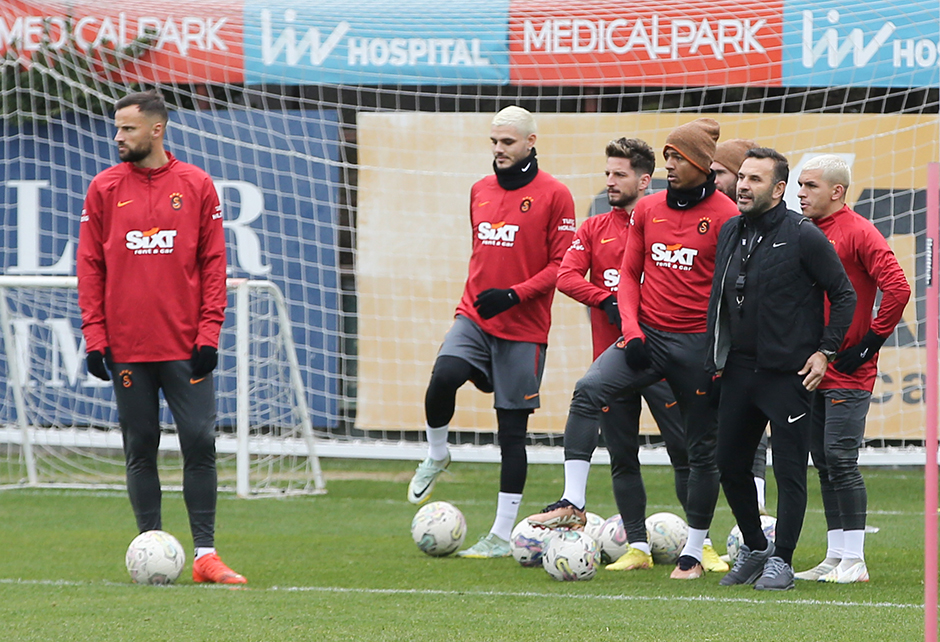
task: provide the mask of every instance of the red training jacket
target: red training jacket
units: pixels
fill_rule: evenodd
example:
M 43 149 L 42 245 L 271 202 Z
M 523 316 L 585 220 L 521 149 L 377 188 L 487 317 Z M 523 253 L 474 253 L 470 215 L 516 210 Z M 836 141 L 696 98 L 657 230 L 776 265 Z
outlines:
M 558 268 L 573 236 L 575 228 L 574 201 L 567 187 L 542 169 L 533 181 L 524 187 L 509 191 L 499 186 L 495 175 L 488 176 L 475 183 L 471 190 L 470 217 L 473 238 L 468 277 L 463 295 L 455 312 L 471 319 L 490 335 L 503 339 L 546 344 L 551 321 L 551 305 L 555 289 Z M 473 305 L 478 294 L 489 288 L 513 288 L 522 302 L 488 320 L 482 320 Z
M 707 309 L 715 266 L 714 262 L 719 231 L 726 221 L 739 214 L 735 203 L 718 190 L 690 209 L 678 210 L 667 207 L 665 190 L 639 199 L 632 216 L 631 229 L 624 254 L 618 296 L 624 339 L 645 338 L 639 326 L 640 322 L 658 330 L 676 333 L 697 333 L 706 331 Z
M 220 203 L 211 178 L 201 168 L 179 161 L 168 152 L 169 163 L 157 169 L 142 169 L 127 161 L 102 172 L 91 181 L 82 213 L 77 258 L 78 292 L 87 351 L 110 349 L 115 361 L 129 363 L 190 359 L 194 345 L 217 347 L 226 307 L 226 255 Z
M 833 245 L 856 292 L 857 302 L 852 322 L 839 350 L 856 345 L 870 329 L 878 336 L 887 337 L 893 332 L 911 295 L 911 289 L 895 255 L 882 235 L 870 221 L 845 206 L 838 211 L 821 219 L 813 219 Z M 824 389 L 854 389 L 872 391 L 877 374 L 877 354 L 850 375 L 842 373 L 830 365 L 819 388 Z M 876 319 L 872 320 L 872 311 L 879 288 L 883 293 Z M 829 304 L 826 300 L 826 315 L 828 320 Z
M 606 313 L 597 306 L 611 295 L 617 293 L 620 280 L 620 267 L 629 232 L 629 215 L 624 209 L 615 208 L 610 212 L 590 217 L 581 224 L 570 247 L 563 258 L 558 274 L 557 287 L 560 291 L 581 303 L 590 307 L 594 360 L 621 336 L 618 328 L 610 323 Z M 590 271 L 590 280 L 585 280 L 585 275 Z

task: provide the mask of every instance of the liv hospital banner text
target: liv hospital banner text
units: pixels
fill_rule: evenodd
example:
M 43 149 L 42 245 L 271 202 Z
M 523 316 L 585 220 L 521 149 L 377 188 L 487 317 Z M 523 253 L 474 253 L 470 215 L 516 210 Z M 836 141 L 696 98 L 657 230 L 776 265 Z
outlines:
M 87 55 L 142 44 L 140 57 L 125 58 L 119 73 L 127 79 L 151 82 L 279 84 L 284 85 L 528 85 L 611 86 L 809 86 L 940 87 L 940 6 L 932 0 L 911 0 L 902 4 L 881 0 L 779 0 L 759 1 L 693 0 L 674 6 L 648 0 L 589 3 L 584 0 L 469 0 L 453 6 L 426 0 L 321 0 L 295 5 L 282 0 L 185 0 L 168 7 L 136 0 L 110 5 L 92 0 L 0 2 L 0 53 L 28 60 L 39 50 L 61 50 L 72 37 L 76 50 Z

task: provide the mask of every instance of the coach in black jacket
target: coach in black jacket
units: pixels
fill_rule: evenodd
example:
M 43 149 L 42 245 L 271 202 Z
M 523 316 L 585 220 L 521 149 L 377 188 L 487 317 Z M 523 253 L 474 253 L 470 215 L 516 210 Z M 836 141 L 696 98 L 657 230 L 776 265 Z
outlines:
M 806 504 L 806 478 L 812 396 L 851 323 L 856 296 L 835 251 L 823 233 L 807 219 L 787 209 L 782 200 L 789 172 L 787 159 L 773 149 L 757 148 L 749 150 L 739 172 L 737 203 L 742 215 L 727 222 L 720 231 L 708 317 L 710 345 L 706 369 L 716 375 L 713 394 L 720 388 L 717 460 L 723 489 L 745 540 L 732 570 L 719 582 L 723 585 L 755 583 L 758 590 L 786 590 L 794 587 L 792 558 L 802 526 Z M 762 529 L 751 467 L 755 452 L 768 420 L 771 424 L 774 470 L 778 488 L 776 544 L 767 541 Z M 828 326 L 825 319 L 826 294 L 831 304 Z

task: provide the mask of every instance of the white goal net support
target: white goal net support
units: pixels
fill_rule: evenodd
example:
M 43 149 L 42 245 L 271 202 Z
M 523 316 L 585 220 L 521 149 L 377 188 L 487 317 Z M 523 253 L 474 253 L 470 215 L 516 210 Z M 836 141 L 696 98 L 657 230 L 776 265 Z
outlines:
M 423 397 L 434 359 L 463 289 L 471 243 L 467 204 L 471 185 L 491 171 L 488 123 L 497 109 L 517 103 L 537 115 L 539 165 L 572 189 L 579 223 L 592 213 L 604 210 L 604 144 L 620 136 L 644 138 L 658 153 L 672 128 L 705 114 L 719 120 L 722 139 L 747 138 L 785 153 L 792 166 L 786 201 L 797 211 L 796 183 L 801 165 L 818 153 L 839 153 L 853 165 L 848 204 L 873 221 L 895 250 L 915 293 L 901 324 L 884 348 L 867 428 L 864 463 L 910 464 L 924 462 L 925 318 L 924 278 L 926 165 L 940 155 L 940 8 L 935 1 L 694 0 L 669 6 L 653 1 L 481 0 L 444 4 L 424 0 L 291 3 L 281 0 L 184 0 L 165 7 L 137 0 L 110 5 L 86 0 L 0 4 L 0 105 L 4 130 L 0 145 L 0 272 L 12 276 L 71 276 L 82 198 L 93 175 L 114 163 L 112 102 L 129 91 L 157 87 L 173 108 L 167 134 L 167 149 L 210 172 L 222 199 L 231 277 L 271 281 L 284 295 L 308 411 L 320 456 L 420 459 L 425 454 Z M 590 365 L 590 330 L 584 308 L 558 293 L 539 408 L 530 421 L 529 461 L 561 461 L 561 437 L 574 384 Z M 467 386 L 460 390 L 451 435 L 456 459 L 498 460 L 492 399 Z M 644 461 L 667 462 L 654 423 L 646 416 Z M 660 160 L 651 189 L 665 189 Z
M 0 487 L 45 486 L 119 486 L 124 484 L 123 443 L 111 384 L 86 373 L 75 277 L 0 276 L 0 323 L 4 350 L 0 354 L 0 367 L 6 382 L 0 413 Z M 293 494 L 318 494 L 325 490 L 286 305 L 282 294 L 271 282 L 229 279 L 230 303 L 220 342 L 219 366 L 215 372 L 219 433 L 216 440 L 220 488 L 244 497 Z M 161 403 L 161 477 L 165 487 L 180 487 L 183 470 L 180 447 L 167 406 Z

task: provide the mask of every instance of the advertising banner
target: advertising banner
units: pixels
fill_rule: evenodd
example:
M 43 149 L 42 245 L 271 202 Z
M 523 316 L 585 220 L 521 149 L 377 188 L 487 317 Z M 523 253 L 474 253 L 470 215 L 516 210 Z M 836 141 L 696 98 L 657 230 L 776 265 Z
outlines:
M 92 0 L 75 0 L 70 2 L 17 1 L 0 3 L 0 56 L 13 54 L 28 59 L 41 50 L 49 51 L 52 58 L 71 46 L 90 63 L 93 71 L 101 75 L 133 82 L 201 83 L 243 83 L 242 24 L 242 8 L 240 2 L 224 3 L 208 0 L 193 0 L 167 5 L 137 0 L 109 3 Z
M 245 4 L 245 77 L 249 83 L 400 85 L 505 84 L 508 79 L 508 55 L 506 51 L 508 0 L 462 2 L 458 7 L 430 0 L 409 0 L 401 4 L 382 0 L 361 0 L 352 3 L 341 0 L 328 0 L 306 4 L 280 1 L 248 0 Z
M 285 295 L 300 368 L 315 426 L 330 426 L 336 422 L 339 360 L 339 287 L 336 224 L 338 197 L 338 128 L 336 112 L 179 112 L 173 112 L 167 131 L 167 148 L 183 161 L 193 163 L 210 173 L 220 197 L 227 243 L 228 275 L 273 281 Z M 0 273 L 14 275 L 74 275 L 80 214 L 88 184 L 96 173 L 117 163 L 113 124 L 102 119 L 72 116 L 62 125 L 4 125 L 0 166 Z M 30 389 L 56 423 L 70 424 L 72 414 L 83 417 L 88 409 L 56 405 L 58 390 L 65 386 L 110 394 L 110 386 L 85 373 L 84 344 L 75 310 L 11 302 L 14 329 L 23 364 L 35 362 L 43 366 L 25 374 Z M 0 398 L 9 400 L 7 364 L 0 358 Z M 234 375 L 217 376 L 216 388 L 235 391 Z M 14 406 L 0 403 L 0 422 L 14 422 Z M 231 296 L 225 325 L 234 323 Z M 171 291 L 153 296 L 174 296 Z
M 510 4 L 509 46 L 511 54 L 511 82 L 519 84 L 538 85 L 650 86 L 753 85 L 774 86 L 780 84 L 780 64 L 782 2 L 778 0 L 767 2 L 695 1 L 672 5 L 647 0 L 599 4 L 582 1 L 552 0 L 516 0 Z

